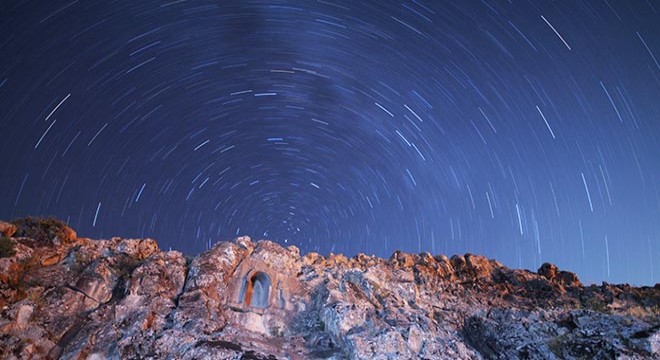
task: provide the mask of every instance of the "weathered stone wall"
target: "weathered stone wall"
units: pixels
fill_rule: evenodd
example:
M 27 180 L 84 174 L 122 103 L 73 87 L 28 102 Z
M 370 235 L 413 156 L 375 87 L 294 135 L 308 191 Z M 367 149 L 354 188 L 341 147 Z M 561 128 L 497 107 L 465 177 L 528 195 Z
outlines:
M 575 275 L 545 263 L 537 273 L 508 269 L 496 261 L 470 254 L 447 257 L 442 255 L 394 253 L 389 260 L 360 254 L 352 258 L 332 254 L 326 257 L 313 253 L 301 257 L 296 247 L 284 248 L 270 241 L 253 242 L 247 237 L 220 243 L 191 260 L 176 251 L 162 252 L 152 239 L 128 239 L 92 240 L 78 237 L 74 231 L 59 222 L 30 219 L 11 224 L 0 222 L 0 231 L 14 249 L 12 254 L 0 259 L 0 358 L 125 359 L 129 358 L 174 359 L 486 359 L 543 359 L 614 358 L 647 359 L 660 357 L 660 286 L 636 288 L 626 285 L 583 286 Z M 271 278 L 270 306 L 261 309 L 238 303 L 241 282 L 254 271 L 262 271 Z M 285 308 L 277 306 L 280 296 L 284 298 Z

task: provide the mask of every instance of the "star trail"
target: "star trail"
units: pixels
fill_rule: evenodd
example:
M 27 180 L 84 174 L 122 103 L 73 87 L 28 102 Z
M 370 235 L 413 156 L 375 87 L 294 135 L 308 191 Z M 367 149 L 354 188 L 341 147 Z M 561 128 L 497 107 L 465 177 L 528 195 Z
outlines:
M 53 215 L 66 221 L 83 236 L 100 239 L 112 236 L 157 238 L 161 246 L 193 255 L 220 241 L 243 235 L 299 246 L 303 252 L 390 255 L 394 250 L 451 254 L 471 252 L 498 259 L 505 265 L 535 270 L 545 261 L 578 273 L 584 282 L 657 283 L 660 275 L 660 4 L 654 1 L 326 1 L 7 1 L 0 4 L 0 192 L 2 220 L 29 215 Z

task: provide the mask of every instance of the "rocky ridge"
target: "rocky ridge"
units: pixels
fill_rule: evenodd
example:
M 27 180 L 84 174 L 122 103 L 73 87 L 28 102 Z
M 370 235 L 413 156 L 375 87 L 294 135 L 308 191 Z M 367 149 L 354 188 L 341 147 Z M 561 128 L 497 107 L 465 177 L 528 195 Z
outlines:
M 660 359 L 660 285 L 641 287 L 608 284 L 583 286 L 576 275 L 546 263 L 536 272 L 507 268 L 495 260 L 471 254 L 448 256 L 395 252 L 388 260 L 362 254 L 349 258 L 342 255 L 300 254 L 295 246 L 286 248 L 269 241 L 252 242 L 249 237 L 240 237 L 232 242 L 221 242 L 191 260 L 178 251 L 161 251 L 153 239 L 124 239 L 94 240 L 78 237 L 74 231 L 57 220 L 27 218 L 0 225 L 0 358 L 125 359 L 391 359 Z

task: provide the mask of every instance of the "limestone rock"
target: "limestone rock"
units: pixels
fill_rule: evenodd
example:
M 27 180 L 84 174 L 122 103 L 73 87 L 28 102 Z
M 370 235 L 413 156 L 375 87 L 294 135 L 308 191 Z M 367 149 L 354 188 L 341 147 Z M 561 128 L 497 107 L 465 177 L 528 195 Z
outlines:
M 230 242 L 218 242 L 214 247 L 190 260 L 177 251 L 161 252 L 153 239 L 127 239 L 91 240 L 78 237 L 73 230 L 59 221 L 27 218 L 9 224 L 0 221 L 0 231 L 14 242 L 16 254 L 0 260 L 0 358 L 175 359 L 556 359 L 599 358 L 660 359 L 660 285 L 639 288 L 626 285 L 583 286 L 576 275 L 546 263 L 536 272 L 507 268 L 496 261 L 472 254 L 451 256 L 396 252 L 387 260 L 360 253 L 351 258 L 338 254 L 323 255 L 312 253 L 302 256 L 295 246 L 284 247 L 269 241 L 255 241 L 245 236 Z

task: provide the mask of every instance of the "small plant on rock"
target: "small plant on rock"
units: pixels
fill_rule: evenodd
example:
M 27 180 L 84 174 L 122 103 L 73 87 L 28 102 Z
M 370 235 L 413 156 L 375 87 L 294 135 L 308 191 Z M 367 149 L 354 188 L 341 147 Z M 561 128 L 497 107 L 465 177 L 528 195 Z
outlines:
M 16 252 L 14 247 L 15 245 L 12 240 L 6 237 L 2 236 L 1 238 L 0 236 L 0 258 L 3 258 L 10 257 L 14 256 Z
M 54 218 L 39 218 L 27 217 L 14 220 L 11 222 L 17 227 L 17 231 L 14 237 L 25 237 L 30 238 L 38 242 L 38 243 L 49 244 L 56 238 L 62 243 L 70 243 L 77 237 L 76 233 L 63 222 Z

